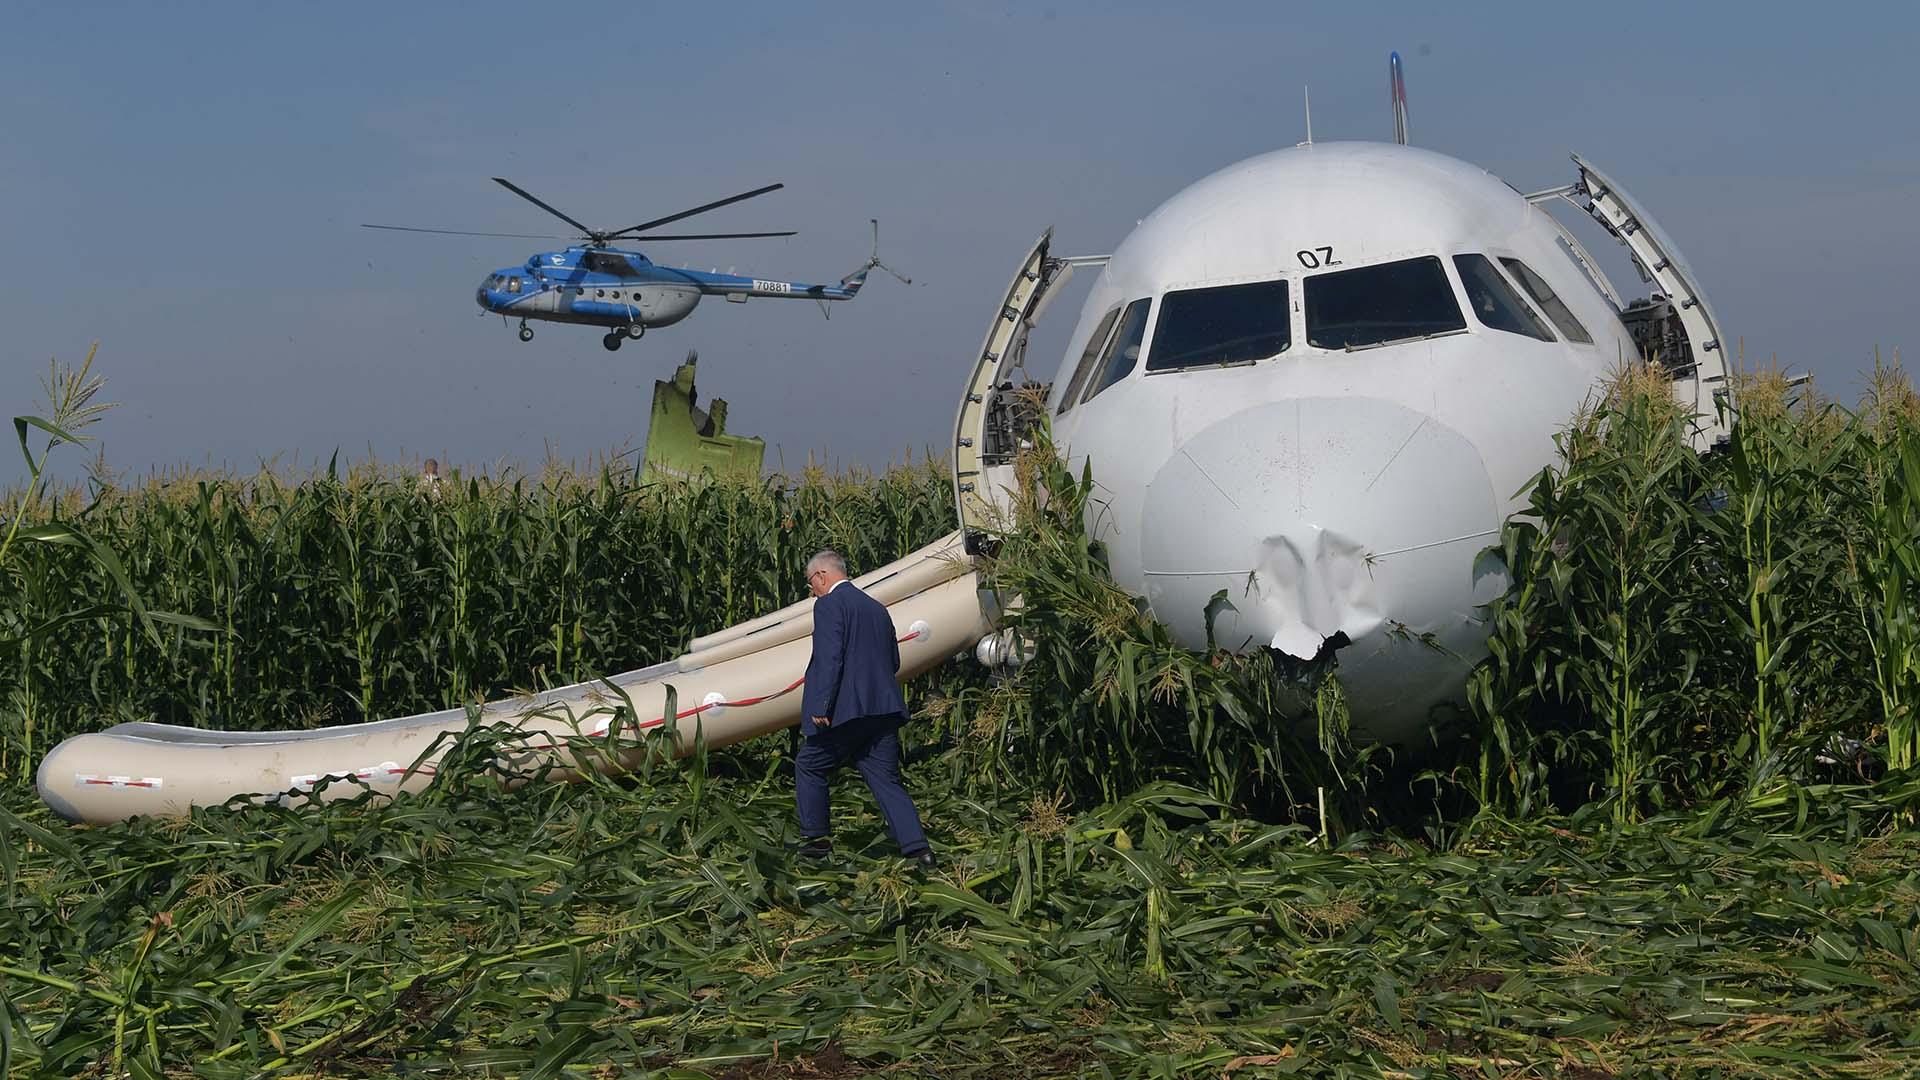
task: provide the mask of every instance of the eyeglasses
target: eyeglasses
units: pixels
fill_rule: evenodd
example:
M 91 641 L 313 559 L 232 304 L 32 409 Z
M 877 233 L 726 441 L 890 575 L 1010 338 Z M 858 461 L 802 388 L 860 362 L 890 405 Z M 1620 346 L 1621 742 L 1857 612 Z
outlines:
M 827 572 L 824 568 L 814 570 L 806 576 L 806 580 L 810 583 L 813 578 L 819 575 Z

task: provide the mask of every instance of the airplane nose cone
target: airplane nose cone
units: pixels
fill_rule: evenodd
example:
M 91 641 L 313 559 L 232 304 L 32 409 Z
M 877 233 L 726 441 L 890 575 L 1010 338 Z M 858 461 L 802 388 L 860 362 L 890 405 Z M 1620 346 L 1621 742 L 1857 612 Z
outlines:
M 1219 421 L 1180 445 L 1147 487 L 1141 536 L 1146 591 L 1157 615 L 1190 642 L 1203 641 L 1208 600 L 1223 589 L 1232 608 L 1218 611 L 1213 627 L 1217 644 L 1234 650 L 1264 645 L 1309 660 L 1340 633 L 1357 648 L 1339 653 L 1343 673 L 1383 658 L 1396 665 L 1394 684 L 1406 687 L 1407 643 L 1435 655 L 1434 644 L 1475 657 L 1483 637 L 1474 608 L 1504 589 L 1504 579 L 1476 567 L 1478 553 L 1496 541 L 1502 517 L 1481 455 L 1467 438 L 1431 417 L 1392 402 L 1365 398 L 1304 398 L 1255 406 Z

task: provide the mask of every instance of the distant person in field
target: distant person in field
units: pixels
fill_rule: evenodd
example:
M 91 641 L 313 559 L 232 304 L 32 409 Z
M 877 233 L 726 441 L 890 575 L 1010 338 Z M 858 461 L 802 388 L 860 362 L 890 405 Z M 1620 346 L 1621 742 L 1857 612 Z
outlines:
M 844 557 L 832 550 L 821 550 L 806 565 L 806 580 L 814 598 L 813 653 L 805 676 L 800 727 L 804 737 L 796 755 L 796 798 L 803 856 L 819 859 L 831 853 L 829 814 L 830 778 L 842 765 L 852 763 L 865 779 L 903 856 L 927 870 L 937 865 L 913 803 L 901 782 L 899 729 L 908 717 L 897 677 L 901 661 L 893 623 L 886 607 L 850 582 Z
M 429 457 L 424 461 L 422 474 L 419 479 L 419 484 L 423 492 L 428 495 L 438 495 L 440 491 L 441 479 L 436 459 Z

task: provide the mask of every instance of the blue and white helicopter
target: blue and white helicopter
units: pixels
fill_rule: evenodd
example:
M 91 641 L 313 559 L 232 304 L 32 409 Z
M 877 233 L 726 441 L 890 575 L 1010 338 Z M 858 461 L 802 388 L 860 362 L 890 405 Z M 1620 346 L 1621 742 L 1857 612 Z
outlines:
M 577 229 L 578 237 L 496 233 L 372 224 L 368 228 L 459 235 L 537 239 L 578 239 L 564 250 L 534 254 L 523 263 L 491 273 L 476 290 L 475 299 L 485 311 L 519 319 L 518 335 L 523 343 L 535 337 L 529 319 L 608 327 L 602 343 L 609 350 L 617 350 L 626 338 L 640 339 L 648 328 L 671 325 L 687 317 L 705 295 L 718 295 L 733 303 L 745 303 L 751 296 L 821 301 L 854 300 L 873 268 L 883 269 L 908 285 L 912 281 L 882 264 L 878 257 L 878 223 L 873 220 L 874 253 L 864 265 L 832 286 L 662 266 L 638 252 L 608 246 L 618 240 L 645 242 L 782 237 L 796 235 L 793 231 L 692 234 L 647 234 L 652 229 L 783 188 L 776 183 L 622 229 L 606 231 L 592 229 L 505 179 L 494 176 L 495 182 Z

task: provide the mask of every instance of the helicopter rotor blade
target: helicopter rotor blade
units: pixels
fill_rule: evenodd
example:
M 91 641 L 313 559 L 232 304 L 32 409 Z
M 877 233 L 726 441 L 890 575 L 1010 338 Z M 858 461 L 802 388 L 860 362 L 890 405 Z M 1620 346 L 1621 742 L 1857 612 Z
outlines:
M 671 215 L 655 219 L 607 234 L 611 238 L 639 232 L 686 218 L 784 188 L 784 183 L 775 183 L 763 187 L 725 198 Z
M 551 234 L 514 234 L 457 230 L 363 223 L 362 227 L 373 229 L 467 236 L 533 239 L 569 239 Z
M 583 235 L 596 240 L 601 240 L 607 235 L 596 231 L 579 222 L 502 177 L 492 177 L 495 182 L 551 214 L 580 230 Z
M 621 238 L 642 242 L 723 239 L 783 237 L 798 235 L 796 231 L 783 231 L 779 232 L 757 232 L 706 234 L 667 234 L 655 235 L 651 234 Z

